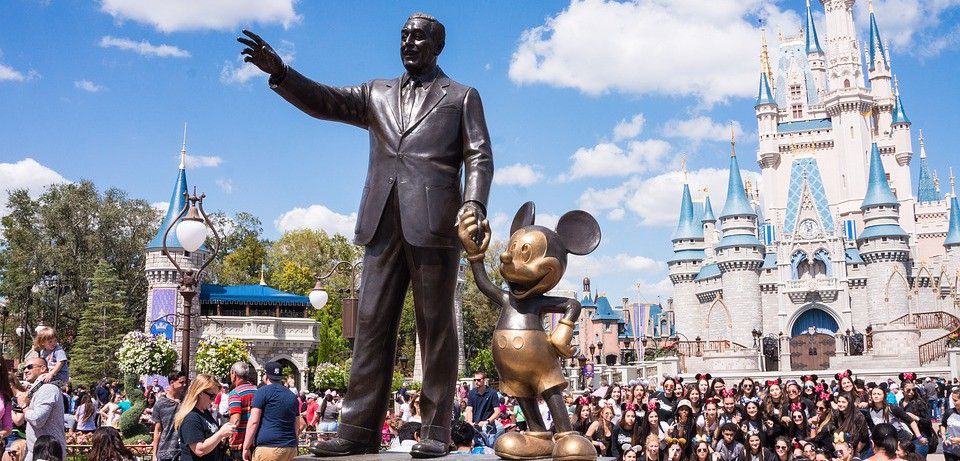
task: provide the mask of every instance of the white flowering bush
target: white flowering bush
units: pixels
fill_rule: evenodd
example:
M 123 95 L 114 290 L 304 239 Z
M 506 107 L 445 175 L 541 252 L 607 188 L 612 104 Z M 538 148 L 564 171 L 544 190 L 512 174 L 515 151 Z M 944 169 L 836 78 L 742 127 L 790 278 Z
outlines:
M 178 357 L 175 346 L 163 336 L 156 336 L 140 331 L 128 332 L 124 337 L 122 344 L 116 355 L 121 372 L 137 376 L 150 375 L 167 375 L 173 371 Z
M 321 390 L 333 389 L 345 393 L 349 379 L 349 366 L 340 364 L 322 363 L 316 367 L 315 371 L 314 382 L 316 389 Z
M 197 372 L 217 377 L 226 377 L 235 361 L 249 361 L 249 345 L 241 339 L 237 338 L 221 336 L 211 336 L 200 340 L 195 360 Z

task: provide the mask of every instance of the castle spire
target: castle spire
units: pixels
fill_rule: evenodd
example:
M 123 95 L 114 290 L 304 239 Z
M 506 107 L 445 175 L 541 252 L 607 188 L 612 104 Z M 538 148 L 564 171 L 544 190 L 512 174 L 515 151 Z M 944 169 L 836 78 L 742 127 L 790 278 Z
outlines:
M 890 188 L 881 159 L 879 149 L 876 143 L 872 144 L 867 191 L 861 206 L 862 210 L 873 207 L 883 205 L 898 205 L 899 203 L 895 195 Z
M 820 54 L 824 53 L 819 43 L 818 37 L 811 9 L 810 0 L 806 0 L 806 25 L 805 29 L 806 49 L 807 54 L 819 53 Z
M 723 218 L 738 215 L 742 215 L 757 216 L 747 197 L 745 188 L 737 160 L 735 149 L 735 141 L 733 127 L 731 125 L 731 153 L 727 195 L 726 201 L 720 217 Z
M 877 24 L 872 1 L 869 2 L 870 16 L 869 39 L 869 69 L 872 73 L 876 68 L 877 64 L 882 64 L 885 69 L 889 69 L 889 63 L 886 54 L 885 47 L 881 38 Z
M 672 240 L 675 242 L 681 240 L 694 240 L 703 238 L 703 232 L 702 223 L 696 222 L 695 213 L 689 186 L 685 181 L 684 183 L 682 193 L 680 217 L 677 227 Z
M 905 111 L 900 94 L 898 80 L 896 76 L 894 76 L 894 83 L 895 105 L 893 111 L 893 117 L 892 124 L 905 124 L 909 125 L 911 123 Z
M 704 210 L 702 220 L 704 222 L 716 222 L 716 220 L 709 195 L 705 195 Z M 707 192 L 705 188 L 705 193 Z
M 928 166 L 922 129 L 919 132 L 920 158 L 920 170 L 919 174 L 917 202 L 931 202 L 941 200 L 937 191 L 936 180 L 934 176 L 931 172 Z
M 184 170 L 186 161 L 186 143 L 187 125 L 185 121 L 184 125 L 183 138 L 183 142 L 181 151 L 181 155 L 179 167 L 180 170 Z
M 944 246 L 949 248 L 951 247 L 960 246 L 960 202 L 956 196 L 954 186 L 955 180 L 951 166 L 950 173 L 951 195 L 950 203 L 949 222 L 948 231 L 944 242 Z

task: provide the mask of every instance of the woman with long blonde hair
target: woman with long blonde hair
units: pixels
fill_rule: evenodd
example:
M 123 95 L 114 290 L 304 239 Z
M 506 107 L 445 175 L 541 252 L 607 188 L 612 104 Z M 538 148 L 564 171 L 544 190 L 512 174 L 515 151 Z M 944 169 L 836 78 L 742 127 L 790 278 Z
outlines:
M 210 412 L 211 405 L 221 387 L 219 383 L 208 374 L 199 374 L 191 383 L 174 417 L 174 428 L 179 434 L 181 450 L 181 460 L 185 461 L 202 460 L 219 460 L 223 458 L 226 446 L 220 443 L 232 435 L 235 426 L 228 422 L 218 429 L 216 421 Z

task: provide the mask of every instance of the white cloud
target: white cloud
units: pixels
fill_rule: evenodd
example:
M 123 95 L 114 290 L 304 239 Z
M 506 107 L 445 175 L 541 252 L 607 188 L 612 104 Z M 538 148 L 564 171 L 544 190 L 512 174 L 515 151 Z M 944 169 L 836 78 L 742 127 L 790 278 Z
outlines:
M 755 93 L 758 71 L 759 31 L 755 26 L 757 16 L 766 17 L 771 28 L 783 26 L 783 30 L 793 30 L 800 25 L 799 15 L 792 11 L 781 11 L 777 6 L 758 0 L 714 0 L 707 9 L 701 0 L 655 0 L 618 2 L 609 0 L 573 0 L 567 8 L 540 26 L 524 31 L 512 56 L 509 72 L 510 79 L 519 84 L 542 83 L 559 87 L 574 88 L 591 95 L 603 94 L 612 90 L 629 93 L 696 96 L 706 103 L 714 103 L 732 96 L 749 97 Z
M 590 277 L 621 273 L 625 271 L 632 272 L 650 272 L 666 270 L 666 263 L 640 255 L 631 255 L 624 253 L 614 255 L 589 255 L 581 257 L 571 256 L 568 260 L 568 274 L 578 277 L 586 276 Z
M 6 206 L 8 193 L 14 190 L 27 189 L 32 197 L 38 197 L 45 188 L 51 185 L 70 182 L 61 175 L 31 158 L 26 158 L 13 163 L 0 163 L 0 191 L 2 195 L 0 199 L 0 216 L 6 215 L 9 210 Z
M 496 169 L 493 181 L 495 185 L 511 185 L 524 187 L 528 187 L 534 185 L 542 179 L 542 175 L 534 166 L 530 165 L 517 163 Z
M 636 282 L 634 287 L 642 302 L 655 302 L 658 298 L 665 303 L 666 299 L 673 296 L 673 285 L 668 277 L 664 277 L 653 281 L 645 279 L 641 279 Z
M 104 89 L 104 87 L 88 80 L 80 80 L 74 82 L 76 88 L 89 92 L 94 93 L 98 92 Z
M 578 201 L 578 206 L 584 210 L 593 213 L 598 213 L 604 210 L 619 208 L 631 184 L 637 180 L 632 180 L 620 186 L 600 190 L 590 187 L 582 193 Z
M 252 64 L 243 61 L 244 55 L 239 55 L 234 62 L 229 61 L 225 61 L 220 74 L 220 81 L 225 84 L 244 84 L 248 81 L 254 78 L 265 78 L 268 76 L 258 68 Z M 293 62 L 295 58 L 295 47 L 293 43 L 282 39 L 275 50 L 284 62 L 284 63 L 289 64 Z
M 34 78 L 39 77 L 39 73 L 34 70 L 30 70 L 25 73 L 10 66 L 0 63 L 0 82 L 5 81 L 12 81 L 21 82 L 33 79 Z M 2 50 L 0 50 L 0 57 L 2 57 Z
M 666 226 L 675 225 L 678 220 L 683 179 L 683 174 L 678 171 L 673 171 L 637 181 L 630 185 L 624 201 L 627 208 L 638 215 L 641 225 L 657 226 L 662 225 Z M 719 213 L 726 198 L 727 183 L 729 174 L 727 169 L 707 168 L 689 172 L 688 179 L 695 200 L 702 200 L 704 187 L 708 189 L 715 212 Z M 741 169 L 741 173 L 745 181 L 750 180 L 757 188 L 760 179 L 757 173 Z
M 882 38 L 893 46 L 895 50 L 928 57 L 936 56 L 945 49 L 953 47 L 960 43 L 960 31 L 955 28 L 950 32 L 944 33 L 939 28 L 943 14 L 949 10 L 960 6 L 960 0 L 874 0 L 875 15 Z M 859 2 L 855 10 L 858 28 L 863 36 L 867 36 L 869 28 L 869 10 L 867 2 Z
M 154 45 L 145 40 L 137 42 L 127 38 L 117 38 L 110 36 L 103 36 L 98 45 L 103 48 L 115 48 L 132 51 L 144 56 L 161 57 L 169 57 L 186 58 L 192 56 L 189 52 L 172 45 Z
M 660 167 L 671 147 L 669 143 L 656 139 L 629 142 L 625 148 L 613 143 L 602 143 L 590 148 L 579 148 L 572 157 L 573 163 L 569 171 L 561 176 L 560 180 L 571 180 L 588 177 L 614 177 L 646 172 Z
M 274 221 L 275 227 L 281 232 L 297 229 L 321 229 L 330 234 L 339 234 L 349 237 L 353 236 L 357 217 L 356 213 L 345 215 L 337 213 L 322 205 L 316 204 L 305 208 L 298 207 L 284 213 Z
M 158 211 L 161 215 L 166 213 L 169 206 L 169 202 L 153 202 L 152 204 L 151 202 L 151 207 Z
M 222 158 L 218 156 L 204 156 L 187 154 L 185 158 L 185 166 L 190 169 L 209 167 L 211 168 L 219 166 L 222 162 Z M 179 159 L 179 154 L 177 156 Z
M 624 119 L 619 122 L 614 129 L 614 137 L 613 141 L 616 142 L 637 137 L 641 132 L 645 123 L 645 118 L 643 114 L 637 114 L 629 120 Z
M 607 213 L 607 218 L 613 221 L 617 221 L 622 220 L 625 216 L 625 210 L 622 208 L 616 208 Z
M 228 194 L 232 193 L 233 189 L 233 185 L 232 180 L 228 179 L 221 178 L 221 179 L 216 180 L 216 184 L 224 193 Z
M 150 25 L 163 32 L 211 29 L 216 30 L 232 30 L 249 23 L 257 23 L 261 25 L 279 24 L 286 28 L 298 23 L 303 19 L 294 10 L 295 0 L 166 0 L 162 1 L 150 0 L 101 0 L 101 11 L 109 14 L 119 21 L 130 20 Z
M 742 130 L 739 122 L 725 123 L 715 121 L 707 116 L 697 116 L 684 120 L 671 120 L 666 123 L 663 128 L 663 134 L 668 137 L 679 138 L 684 138 L 694 143 L 698 143 L 704 141 L 726 141 L 730 140 L 732 126 L 735 133 L 742 134 Z

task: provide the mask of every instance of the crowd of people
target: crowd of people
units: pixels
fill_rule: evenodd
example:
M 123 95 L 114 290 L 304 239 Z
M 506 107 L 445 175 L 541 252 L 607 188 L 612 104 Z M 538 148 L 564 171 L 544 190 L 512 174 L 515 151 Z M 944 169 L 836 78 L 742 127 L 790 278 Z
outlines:
M 849 370 L 824 379 L 811 374 L 800 379 L 727 382 L 722 378 L 700 373 L 690 383 L 670 376 L 653 383 L 643 380 L 566 392 L 567 415 L 552 415 L 542 401 L 539 416 L 552 430 L 554 418 L 569 418 L 574 429 L 593 442 L 598 455 L 629 461 L 857 461 L 861 459 L 921 461 L 941 447 L 947 461 L 960 461 L 960 382 L 901 373 L 898 379 L 866 383 Z M 265 364 L 263 377 L 245 361 L 233 364 L 226 383 L 203 373 L 190 380 L 180 372 L 161 378 L 145 378 L 134 390 L 105 379 L 88 386 L 71 387 L 68 360 L 51 328 L 39 331 L 34 346 L 21 363 L 21 377 L 0 362 L 0 438 L 3 442 L 2 461 L 65 460 L 67 444 L 84 446 L 90 461 L 133 461 L 138 456 L 126 446 L 118 429 L 122 415 L 134 407 L 133 400 L 146 400 L 140 423 L 152 429 L 150 458 L 155 461 L 258 461 L 290 461 L 309 437 L 329 437 L 337 432 L 341 396 L 329 389 L 322 396 L 298 390 L 276 361 Z M 464 382 L 456 388 L 450 449 L 463 453 L 493 453 L 497 438 L 510 431 L 527 431 L 527 418 L 518 404 L 489 385 L 483 372 L 475 374 L 472 387 Z M 413 389 L 401 388 L 383 426 L 383 445 L 390 452 L 406 452 L 420 440 L 420 395 Z
M 592 441 L 599 455 L 629 461 L 855 461 L 862 459 L 920 461 L 941 447 L 947 461 L 960 461 L 960 381 L 928 378 L 909 373 L 881 382 L 864 382 L 849 370 L 824 380 L 812 374 L 797 380 L 768 380 L 761 382 L 748 378 L 728 383 L 722 378 L 699 373 L 691 383 L 668 376 L 654 385 L 644 381 L 608 385 L 578 393 L 566 392 L 567 412 L 574 429 Z M 453 439 L 470 437 L 472 444 L 460 446 L 473 453 L 490 453 L 498 437 L 509 431 L 525 431 L 527 421 L 520 407 L 487 386 L 484 374 L 476 374 L 473 389 L 458 388 L 459 410 L 454 416 Z M 415 437 L 416 396 L 397 395 L 401 407 L 391 426 L 391 434 L 397 434 L 394 449 L 401 450 L 406 441 Z M 551 415 L 542 401 L 539 412 L 549 427 L 556 415 Z
M 212 376 L 201 374 L 189 380 L 180 372 L 164 377 L 146 377 L 133 389 L 124 389 L 122 385 L 108 379 L 86 386 L 72 386 L 69 376 L 69 362 L 52 328 L 38 330 L 34 344 L 21 363 L 19 374 L 0 361 L 0 440 L 3 446 L 0 461 L 46 460 L 59 461 L 66 459 L 68 446 L 77 446 L 89 461 L 130 461 L 149 458 L 153 461 L 292 460 L 308 434 L 336 432 L 341 396 L 330 390 L 322 396 L 297 390 L 293 379 L 284 375 L 280 363 L 266 362 L 261 381 L 258 371 L 245 362 L 236 362 L 230 369 L 228 382 L 222 383 Z M 146 403 L 139 418 L 140 428 L 152 428 L 152 436 L 134 442 L 132 451 L 119 431 L 121 416 L 132 410 L 141 396 Z

